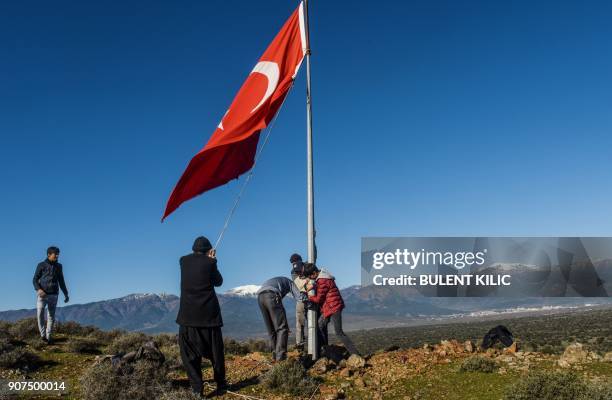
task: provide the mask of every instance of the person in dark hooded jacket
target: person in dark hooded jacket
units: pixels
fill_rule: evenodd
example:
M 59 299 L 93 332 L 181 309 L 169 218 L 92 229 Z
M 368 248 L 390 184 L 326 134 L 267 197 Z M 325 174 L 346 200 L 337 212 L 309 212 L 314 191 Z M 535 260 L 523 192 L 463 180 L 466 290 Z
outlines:
M 179 344 L 182 361 L 194 392 L 201 395 L 203 388 L 201 365 L 202 356 L 211 360 L 218 393 L 224 391 L 227 387 L 225 376 L 224 348 L 221 328 L 223 324 L 219 303 L 214 287 L 221 286 L 223 279 L 217 267 L 216 253 L 207 238 L 201 236 L 196 239 L 193 246 L 193 253 L 180 258 L 181 280 L 181 286 L 180 307 L 176 321 L 179 325 Z

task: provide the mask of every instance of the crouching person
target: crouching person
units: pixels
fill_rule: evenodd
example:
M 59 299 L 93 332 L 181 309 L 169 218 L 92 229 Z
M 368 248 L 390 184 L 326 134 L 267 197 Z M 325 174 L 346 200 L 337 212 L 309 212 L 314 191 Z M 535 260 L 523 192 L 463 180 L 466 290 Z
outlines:
M 58 247 L 52 246 L 47 249 L 47 258 L 37 266 L 33 279 L 33 286 L 37 293 L 37 319 L 39 331 L 42 341 L 52 344 L 52 335 L 55 319 L 56 306 L 58 301 L 59 289 L 61 289 L 64 295 L 64 302 L 67 303 L 69 299 L 63 273 L 63 266 L 58 262 L 60 251 Z M 46 323 L 45 320 L 45 310 L 46 312 Z
M 355 346 L 348 336 L 344 333 L 342 325 L 342 311 L 344 308 L 344 303 L 340 292 L 335 283 L 335 279 L 329 272 L 323 269 L 319 270 L 313 263 L 306 263 L 304 269 L 304 275 L 315 281 L 314 287 L 310 283 L 307 287 L 308 291 L 315 290 L 315 295 L 309 295 L 308 299 L 320 307 L 321 314 L 318 321 L 321 342 L 321 346 L 328 346 L 328 324 L 332 322 L 336 335 L 341 341 L 350 354 L 359 354 Z
M 283 305 L 282 300 L 289 292 L 296 301 L 306 300 L 306 296 L 301 294 L 295 283 L 288 278 L 284 277 L 276 277 L 265 281 L 257 292 L 258 298 L 258 302 L 269 336 L 269 341 L 273 356 L 274 361 L 281 361 L 286 359 L 287 348 L 289 329 L 285 309 Z
M 198 237 L 193 246 L 193 253 L 180 258 L 181 278 L 181 287 L 180 306 L 176 322 L 179 324 L 179 343 L 181 358 L 192 388 L 196 394 L 201 395 L 203 388 L 201 365 L 202 357 L 209 359 L 212 365 L 218 394 L 226 391 L 227 385 L 225 374 L 224 348 L 221 328 L 223 324 L 219 303 L 214 287 L 222 285 L 223 279 L 217 267 L 216 254 L 209 241 L 204 237 Z

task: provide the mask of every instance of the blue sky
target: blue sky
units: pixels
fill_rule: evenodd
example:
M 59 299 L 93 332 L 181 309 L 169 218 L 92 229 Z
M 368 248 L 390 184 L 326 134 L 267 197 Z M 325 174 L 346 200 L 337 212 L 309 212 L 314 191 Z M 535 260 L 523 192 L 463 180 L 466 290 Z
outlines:
M 311 9 L 316 205 L 319 264 L 330 269 L 342 287 L 358 283 L 361 236 L 425 235 L 612 235 L 611 195 L 612 61 L 612 5 L 606 2 L 377 1 L 336 2 L 312 0 Z M 185 204 L 161 225 L 160 220 L 168 195 L 191 157 L 204 145 L 251 68 L 298 2 L 294 1 L 147 1 L 70 2 L 62 1 L 3 2 L 0 6 L 0 157 L 3 194 L 0 200 L 2 267 L 0 310 L 35 306 L 31 276 L 49 244 L 59 245 L 72 302 L 81 303 L 139 292 L 179 292 L 178 257 L 189 252 L 194 238 L 202 233 L 214 240 L 241 184 L 235 181 Z M 286 102 L 253 178 L 219 251 L 219 265 L 226 281 L 222 290 L 287 273 L 289 254 L 306 250 L 304 68 Z

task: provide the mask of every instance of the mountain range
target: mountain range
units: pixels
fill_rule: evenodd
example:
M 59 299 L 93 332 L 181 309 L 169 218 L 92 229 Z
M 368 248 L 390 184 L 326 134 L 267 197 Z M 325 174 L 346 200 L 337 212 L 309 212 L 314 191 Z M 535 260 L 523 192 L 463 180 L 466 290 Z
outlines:
M 420 325 L 445 320 L 461 320 L 508 314 L 543 312 L 568 308 L 589 307 L 596 305 L 612 305 L 612 299 L 608 298 L 440 298 L 415 297 L 408 289 L 399 287 L 351 286 L 341 291 L 346 304 L 343 319 L 346 330 L 368 329 L 399 326 Z M 59 321 L 74 321 L 87 325 L 94 325 L 106 330 L 115 329 L 153 333 L 178 331 L 175 320 L 179 305 L 179 297 L 171 294 L 133 294 L 115 299 L 58 307 L 56 316 Z M 265 336 L 265 330 L 256 297 L 257 285 L 245 285 L 218 294 L 224 322 L 224 335 L 240 339 Z M 12 321 L 35 315 L 35 309 L 0 311 L 0 320 Z M 295 309 L 293 300 L 287 297 L 284 301 L 291 329 L 295 320 Z

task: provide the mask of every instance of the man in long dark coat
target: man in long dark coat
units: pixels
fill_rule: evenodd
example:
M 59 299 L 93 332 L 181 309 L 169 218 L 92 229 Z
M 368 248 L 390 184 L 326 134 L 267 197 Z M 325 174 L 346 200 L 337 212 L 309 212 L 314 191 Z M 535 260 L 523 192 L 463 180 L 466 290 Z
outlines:
M 180 307 L 176 322 L 180 325 L 179 332 L 179 344 L 182 361 L 190 381 L 193 391 L 201 395 L 203 388 L 203 383 L 201 369 L 201 361 L 202 357 L 208 358 L 212 363 L 215 380 L 217 384 L 217 392 L 221 393 L 226 390 L 224 348 L 221 328 L 223 324 L 219 303 L 214 287 L 222 285 L 223 279 L 217 267 L 216 254 L 208 239 L 201 236 L 196 239 L 193 246 L 193 253 L 180 258 L 181 278 L 181 286 Z

